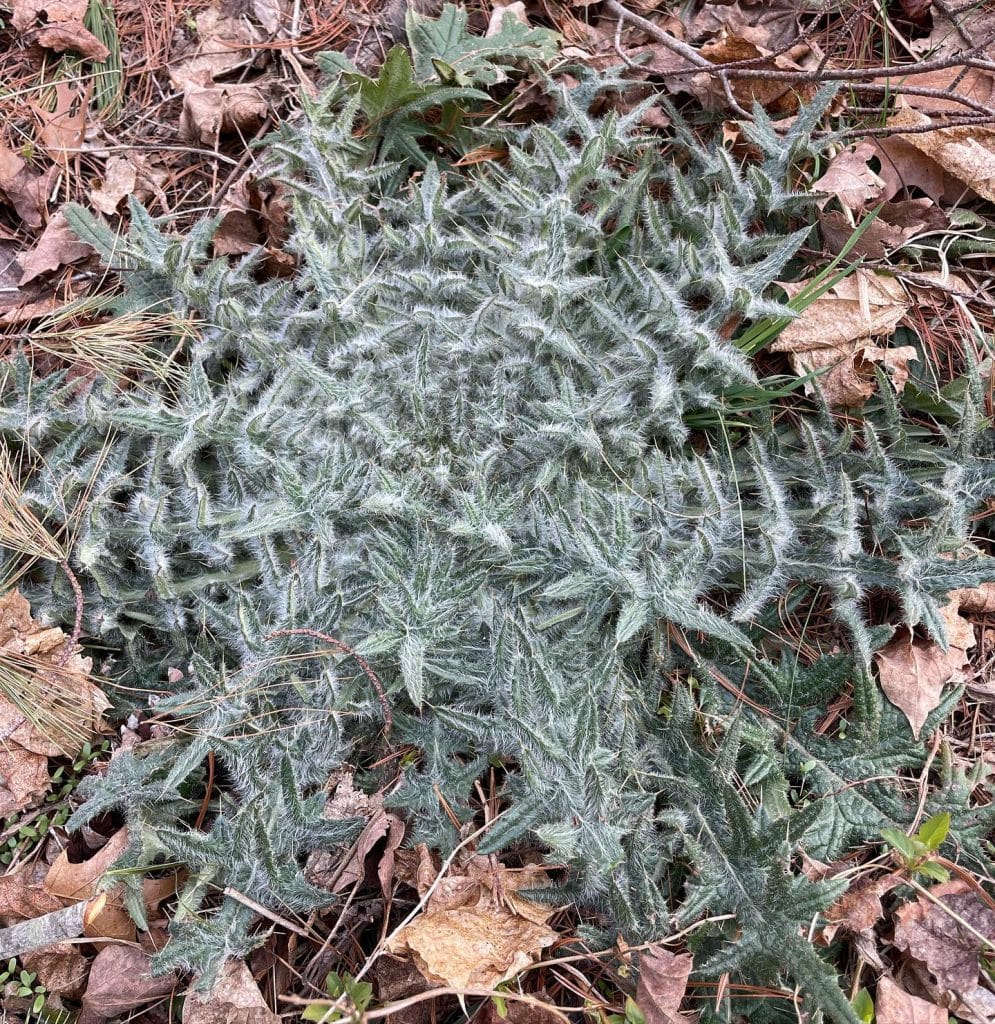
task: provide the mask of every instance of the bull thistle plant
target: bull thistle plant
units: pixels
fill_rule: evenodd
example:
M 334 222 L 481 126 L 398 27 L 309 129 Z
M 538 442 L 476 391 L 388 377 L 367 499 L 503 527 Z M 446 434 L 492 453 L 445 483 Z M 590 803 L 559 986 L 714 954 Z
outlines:
M 895 776 L 923 764 L 922 746 L 879 692 L 869 662 L 892 629 L 867 623 L 867 596 L 890 593 L 906 621 L 945 641 L 939 608 L 949 591 L 991 576 L 992 561 L 962 555 L 971 514 L 995 489 L 979 387 L 967 386 L 957 424 L 912 429 L 890 401 L 855 430 L 818 411 L 798 421 L 755 410 L 747 434 L 687 427 L 703 411 L 722 424 L 723 394 L 758 382 L 723 325 L 786 314 L 768 293 L 805 236 L 786 227 L 806 202 L 785 184 L 821 111 L 817 103 L 782 138 L 759 117 L 751 135 L 766 158 L 744 174 L 729 154 L 678 127 L 667 157 L 640 125 L 643 109 L 597 117 L 591 108 L 610 76 L 550 88 L 559 109 L 549 124 L 504 132 L 502 159 L 462 169 L 383 155 L 383 133 L 361 113 L 361 94 L 347 81 L 332 88 L 268 143 L 292 202 L 292 279 L 261 280 L 259 258 L 211 260 L 212 219 L 177 238 L 135 203 L 126 238 L 77 209 L 73 225 L 122 275 L 119 314 L 153 310 L 199 324 L 200 335 L 165 380 L 134 391 L 106 381 L 34 376 L 28 358 L 2 365 L 0 426 L 8 443 L 42 456 L 49 471 L 27 482 L 26 499 L 39 512 L 68 508 L 95 476 L 70 562 L 85 591 L 86 633 L 117 652 L 103 670 L 152 696 L 176 734 L 114 758 L 72 824 L 112 808 L 124 813 L 132 843 L 123 868 L 180 861 L 190 869 L 169 944 L 155 964 L 212 972 L 254 946 L 253 913 L 225 887 L 280 914 L 305 913 L 336 900 L 303 874 L 307 853 L 353 840 L 361 823 L 323 820 L 323 786 L 336 766 L 377 762 L 387 745 L 413 750 L 391 799 L 410 821 L 409 839 L 449 852 L 460 837 L 443 806 L 467 823 L 475 816 L 474 781 L 496 770 L 506 810 L 483 839 L 482 852 L 537 845 L 562 869 L 544 899 L 576 902 L 594 939 L 655 940 L 691 925 L 697 977 L 790 982 L 833 1022 L 856 1021 L 828 954 L 806 941 L 813 922 L 845 883 L 809 881 L 796 867 L 798 850 L 825 862 L 914 818 L 917 798 Z M 812 661 L 771 653 L 764 641 L 784 595 L 797 604 L 829 599 L 838 624 L 832 652 Z M 970 803 L 975 781 L 941 758 L 942 783 L 930 791 L 926 813 L 949 812 L 960 856 L 982 863 L 991 816 Z M 74 599 L 63 574 L 40 561 L 23 583 L 30 600 L 71 622 Z M 209 824 L 196 828 L 209 753 L 219 773 Z M 818 728 L 828 702 L 849 696 L 845 734 Z M 315 641 L 307 630 L 333 635 L 335 648 Z

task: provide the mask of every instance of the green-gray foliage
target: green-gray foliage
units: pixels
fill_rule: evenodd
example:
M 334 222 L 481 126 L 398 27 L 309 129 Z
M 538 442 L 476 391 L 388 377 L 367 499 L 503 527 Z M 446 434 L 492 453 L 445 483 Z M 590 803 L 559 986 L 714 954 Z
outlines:
M 329 632 L 367 656 L 388 689 L 398 740 L 421 752 L 392 799 L 411 816 L 411 839 L 450 850 L 457 836 L 438 799 L 469 821 L 474 779 L 499 766 L 509 809 L 487 837 L 485 850 L 538 838 L 569 871 L 562 890 L 611 931 L 649 940 L 707 914 L 737 919 L 697 937 L 701 972 L 737 971 L 752 981 L 787 973 L 837 1022 L 855 1020 L 830 968 L 802 937 L 838 886 L 811 883 L 788 867 L 799 843 L 824 860 L 913 817 L 915 806 L 896 784 L 865 779 L 921 764 L 921 749 L 870 679 L 869 656 L 888 634 L 864 622 L 869 593 L 893 592 L 909 621 L 942 636 L 937 599 L 992 572 L 990 561 L 946 559 L 963 541 L 972 511 L 995 490 L 977 392 L 967 387 L 956 425 L 913 433 L 892 405 L 856 434 L 820 414 L 801 426 L 761 418 L 748 443 L 690 435 L 684 417 L 715 407 L 724 389 L 754 382 L 752 368 L 720 332 L 730 318 L 781 314 L 765 293 L 802 240 L 782 227 L 801 202 L 783 187 L 789 162 L 816 112 L 785 143 L 759 128 L 768 159 L 744 175 L 726 152 L 679 133 L 670 157 L 638 128 L 641 114 L 592 118 L 597 81 L 559 92 L 556 119 L 508 138 L 508 158 L 462 177 L 375 163 L 376 137 L 353 132 L 359 105 L 335 89 L 271 142 L 293 197 L 293 280 L 260 282 L 258 261 L 210 261 L 211 220 L 178 239 L 133 204 L 131 233 L 121 240 L 77 210 L 72 222 L 124 275 L 123 308 L 167 308 L 204 321 L 181 372 L 151 396 L 104 382 L 34 377 L 25 359 L 2 368 L 0 429 L 44 456 L 48 469 L 31 481 L 27 499 L 53 517 L 96 478 L 72 563 L 86 589 L 87 630 L 122 652 L 109 667 L 145 691 L 172 690 L 158 706 L 185 726 L 176 739 L 114 759 L 78 820 L 107 807 L 123 810 L 131 826 L 130 864 L 179 859 L 193 868 L 174 941 L 158 961 L 208 969 L 251 946 L 246 907 L 214 896 L 225 885 L 280 912 L 305 911 L 331 898 L 305 881 L 300 865 L 306 852 L 350 839 L 355 824 L 321 820 L 321 787 L 334 766 L 382 751 L 383 712 L 367 678 L 349 658 L 278 661 L 321 644 L 269 634 L 299 627 Z M 774 599 L 788 591 L 829 594 L 851 656 L 826 657 L 811 668 L 766 660 L 757 642 Z M 952 772 L 940 801 L 977 857 L 986 825 Z M 209 833 L 193 832 L 206 754 L 214 752 L 224 792 Z M 852 687 L 849 740 L 831 742 L 815 728 L 828 700 Z M 34 577 L 32 598 L 71 619 L 72 596 L 59 573 Z M 713 671 L 771 710 L 731 715 L 732 699 Z M 695 659 L 668 642 L 668 630 L 684 632 Z

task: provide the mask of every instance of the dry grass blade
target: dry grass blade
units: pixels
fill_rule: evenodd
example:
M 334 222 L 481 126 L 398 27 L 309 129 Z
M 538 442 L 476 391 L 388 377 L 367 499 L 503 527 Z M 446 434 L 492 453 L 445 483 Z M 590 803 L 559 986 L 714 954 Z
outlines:
M 93 734 L 93 708 L 80 701 L 80 689 L 91 681 L 90 675 L 68 667 L 58 667 L 47 661 L 7 649 L 0 649 L 0 697 L 8 702 L 35 730 L 61 749 L 64 754 L 71 757 Z
M 27 561 L 18 561 L 16 568 L 5 567 L 0 584 L 4 590 L 9 590 L 31 565 L 39 559 L 63 564 L 69 556 L 66 547 L 50 532 L 24 499 L 21 482 L 24 478 L 23 467 L 16 465 L 7 445 L 0 445 L 0 547 L 16 554 Z
M 112 380 L 127 380 L 130 386 L 143 388 L 142 378 L 147 378 L 167 384 L 175 373 L 175 359 L 186 343 L 196 337 L 196 322 L 168 313 L 135 312 L 121 315 L 102 323 L 80 324 L 75 322 L 81 309 L 77 308 L 53 316 L 40 323 L 37 328 L 21 336 L 24 342 L 33 350 L 78 364 L 81 368 L 95 371 Z M 167 350 L 164 341 L 171 343 L 173 348 Z

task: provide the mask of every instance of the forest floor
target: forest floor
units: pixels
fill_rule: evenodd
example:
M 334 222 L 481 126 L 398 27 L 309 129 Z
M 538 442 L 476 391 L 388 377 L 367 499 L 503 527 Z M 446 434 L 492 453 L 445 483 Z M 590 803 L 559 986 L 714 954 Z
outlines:
M 817 371 L 826 402 L 854 423 L 884 380 L 929 408 L 923 379 L 942 394 L 970 363 L 980 366 L 992 415 L 995 246 L 995 4 L 912 0 L 676 2 L 669 0 L 530 0 L 509 5 L 471 0 L 471 26 L 481 35 L 511 17 L 559 33 L 552 73 L 568 77 L 575 66 L 627 67 L 632 87 L 616 98 L 620 111 L 661 93 L 702 133 L 715 133 L 743 165 L 756 157 L 747 126 L 764 113 L 781 127 L 827 82 L 841 85 L 832 108 L 833 138 L 820 159 L 798 168 L 797 188 L 818 192 L 816 238 L 801 254 L 806 269 L 786 291 L 792 296 L 814 279 L 830 282 L 756 359 L 762 374 L 794 378 Z M 315 54 L 338 49 L 371 75 L 404 34 L 403 0 L 46 0 L 0 0 L 0 336 L 8 352 L 29 343 L 55 362 L 66 358 L 66 338 L 96 336 L 115 277 L 68 226 L 62 206 L 78 202 L 125 230 L 132 196 L 180 233 L 208 212 L 221 217 L 213 253 L 234 258 L 262 246 L 279 273 L 288 210 L 260 170 L 267 133 L 300 112 L 301 99 L 323 88 Z M 558 937 L 539 954 L 510 926 L 502 956 L 531 964 L 525 982 L 496 999 L 467 997 L 470 969 L 449 937 L 429 929 L 418 962 L 389 956 L 368 963 L 376 900 L 322 922 L 286 920 L 259 907 L 271 938 L 208 997 L 183 997 L 188 978 L 147 978 L 135 962 L 164 941 L 176 883 L 147 894 L 149 925 L 142 932 L 97 884 L 119 841 L 112 830 L 70 839 L 64 828 L 79 779 L 100 767 L 116 748 L 156 737 L 155 717 L 135 715 L 127 723 L 103 723 L 69 758 L 56 748 L 3 746 L 0 794 L 0 923 L 11 925 L 83 906 L 76 938 L 0 962 L 0 986 L 8 1019 L 95 1022 L 110 1018 L 197 1023 L 290 1020 L 321 993 L 356 1012 L 417 1024 L 451 1017 L 462 998 L 470 998 L 475 1020 L 554 1021 L 579 1007 L 605 1024 L 669 1024 L 694 1020 L 688 960 L 662 949 L 635 989 L 627 946 L 591 951 L 572 938 L 578 917 L 567 909 L 551 919 Z M 843 940 L 855 1013 L 879 1024 L 995 1020 L 993 883 L 934 855 L 942 822 L 919 822 L 922 832 L 856 850 L 851 866 L 865 868 L 868 884 L 849 893 L 822 925 L 822 944 Z M 926 796 L 932 763 L 945 757 L 982 780 L 995 763 L 995 588 L 959 592 L 950 610 L 952 644 L 946 651 L 923 637 L 902 637 L 876 655 L 880 686 L 917 732 L 950 687 L 964 688 L 949 719 L 921 740 L 931 756 L 917 784 Z M 896 882 L 890 869 L 928 862 L 950 874 L 949 892 L 975 894 L 973 972 L 939 966 L 950 946 L 926 896 L 881 903 Z M 345 869 L 369 886 L 408 880 L 424 895 L 425 860 L 399 849 L 404 825 L 367 797 L 370 825 Z M 549 114 L 533 75 L 525 68 L 493 113 L 518 124 Z M 468 900 L 491 901 L 501 867 L 469 856 L 451 867 Z M 785 609 L 783 629 L 793 648 L 813 642 L 819 615 L 800 620 Z M 667 146 L 669 114 L 654 106 L 645 120 Z M 791 1007 L 796 993 L 774 987 L 751 995 Z M 838 279 L 818 278 L 839 257 L 852 272 Z M 5 595 L 4 644 L 18 610 Z M 26 629 L 52 647 L 41 624 Z M 870 973 L 884 972 L 869 995 Z M 723 991 L 706 993 L 718 1007 Z

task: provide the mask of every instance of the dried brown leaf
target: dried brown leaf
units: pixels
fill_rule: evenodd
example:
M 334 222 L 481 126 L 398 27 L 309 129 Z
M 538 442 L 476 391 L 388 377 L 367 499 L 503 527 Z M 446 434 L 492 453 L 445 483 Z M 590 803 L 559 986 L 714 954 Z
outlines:
M 30 920 L 61 909 L 64 905 L 63 901 L 46 890 L 43 883 L 48 867 L 45 863 L 35 860 L 13 872 L 0 876 L 0 920 L 6 925 L 23 920 Z
M 0 816 L 7 816 L 38 802 L 49 789 L 48 757 L 14 744 L 0 745 Z M 3 712 L 9 707 L 0 697 L 0 737 L 7 732 L 10 720 Z
M 949 57 L 963 53 L 968 47 L 987 42 L 979 56 L 995 54 L 995 11 L 989 3 L 967 5 L 963 4 L 944 4 L 949 14 L 942 12 L 936 4 L 932 13 L 932 31 L 928 37 L 917 41 L 917 52 L 938 57 Z
M 949 197 L 956 198 L 963 188 L 935 162 L 898 134 L 874 139 L 873 144 L 879 164 L 878 174 L 885 183 L 885 189 L 880 198 L 886 202 L 905 190 L 918 189 L 931 199 L 938 202 Z
M 143 951 L 133 946 L 115 944 L 107 946 L 99 952 L 91 965 L 87 987 L 82 999 L 82 1011 L 78 1024 L 94 1024 L 107 1018 L 114 1017 L 167 996 L 173 991 L 177 979 L 174 973 L 153 977 L 149 970 L 150 957 Z
M 856 934 L 864 932 L 873 927 L 883 915 L 881 897 L 901 883 L 899 878 L 887 876 L 866 883 L 853 885 L 826 911 L 827 926 L 824 930 L 829 942 L 840 927 Z
M 55 176 L 59 173 L 57 167 L 50 167 L 44 174 L 37 174 L 31 171 L 26 162 L 18 155 L 0 143 L 0 191 L 5 197 L 26 226 L 32 228 L 41 227 Z
M 259 85 L 246 84 L 221 84 L 205 87 L 190 86 L 184 93 L 183 107 L 180 119 L 180 133 L 186 138 L 195 139 L 206 145 L 214 146 L 222 135 L 229 133 L 251 134 L 257 130 L 269 113 L 269 103 Z
M 83 26 L 82 21 L 72 20 L 44 26 L 34 34 L 35 41 L 42 46 L 60 53 L 70 51 L 98 62 L 105 62 L 110 53 L 109 48 Z
M 77 87 L 65 81 L 60 81 L 53 84 L 55 99 L 54 111 L 39 102 L 33 102 L 31 106 L 41 125 L 38 134 L 38 140 L 52 159 L 64 165 L 79 151 L 84 140 L 90 89 Z
M 21 257 L 22 274 L 18 284 L 23 286 L 43 274 L 90 257 L 94 251 L 87 243 L 80 241 L 68 223 L 61 209 L 53 216 L 33 248 Z
M 24 969 L 37 974 L 39 982 L 43 984 L 49 994 L 75 999 L 81 995 L 85 987 L 89 971 L 89 961 L 79 952 L 79 948 L 69 943 L 60 943 L 21 954 L 20 961 Z
M 952 596 L 956 597 L 961 611 L 973 614 L 990 614 L 995 613 L 995 582 L 986 582 L 977 587 L 962 589 L 953 592 Z
M 283 187 L 259 179 L 250 173 L 237 181 L 221 205 L 222 220 L 213 239 L 214 250 L 219 255 L 236 255 L 247 254 L 262 246 L 265 254 L 262 270 L 265 275 L 282 276 L 296 265 L 294 257 L 281 248 L 288 237 L 289 209 Z
M 13 0 L 10 4 L 12 27 L 19 32 L 25 32 L 40 25 L 75 19 L 82 19 L 86 12 L 89 0 Z
M 67 902 L 75 902 L 89 899 L 96 895 L 97 887 L 102 876 L 126 850 L 128 843 L 127 829 L 120 829 L 89 859 L 76 863 L 70 861 L 67 849 L 63 850 L 49 868 L 44 883 L 45 891 Z
M 949 683 L 964 680 L 964 669 L 970 664 L 967 653 L 975 644 L 973 626 L 959 614 L 959 601 L 955 592 L 941 611 L 946 626 L 948 645 L 946 650 L 930 641 L 897 636 L 875 655 L 881 686 L 889 700 L 904 713 L 917 738 L 927 716 L 939 705 L 943 688 Z
M 253 60 L 254 52 L 243 44 L 256 43 L 262 40 L 262 33 L 247 20 L 239 15 L 233 4 L 227 11 L 217 4 L 195 15 L 198 41 L 194 54 L 170 68 L 170 77 L 175 88 L 185 92 L 192 87 L 203 88 L 219 78 L 247 65 Z
M 182 1014 L 182 1024 L 279 1024 L 280 1020 L 267 1005 L 247 966 L 241 961 L 231 960 L 223 967 L 211 989 L 203 994 L 191 989 L 185 997 Z
M 0 660 L 7 661 L 8 685 L 15 688 L 0 698 L 0 817 L 22 809 L 45 793 L 49 786 L 47 759 L 62 754 L 73 755 L 100 729 L 102 716 L 109 704 L 101 690 L 90 681 L 91 660 L 80 656 L 77 650 L 66 660 L 66 636 L 59 628 L 43 628 L 32 620 L 28 602 L 15 590 L 0 597 Z M 25 691 L 19 699 L 15 694 L 23 686 Z
M 57 709 L 43 730 L 18 711 L 20 722 L 12 730 L 2 733 L 8 742 L 12 740 L 30 750 L 50 756 L 75 755 L 86 741 L 102 729 L 102 716 L 110 704 L 103 692 L 89 678 L 93 660 L 81 656 L 78 648 L 66 659 L 66 644 L 68 639 L 61 629 L 43 627 L 31 619 L 29 602 L 15 590 L 0 597 L 0 653 L 27 664 L 28 660 L 46 698 Z M 62 709 L 72 706 L 72 727 L 62 720 Z M 4 698 L 0 695 L 0 714 L 11 715 L 4 708 Z
M 848 250 L 855 256 L 866 256 L 873 259 L 883 259 L 914 236 L 926 230 L 947 228 L 949 221 L 941 208 L 927 197 L 882 204 L 874 220 L 865 227 L 860 237 Z M 838 254 L 849 244 L 856 229 L 855 215 L 838 211 L 821 210 L 818 216 L 824 242 L 831 253 Z
M 925 23 L 928 19 L 931 6 L 931 0 L 900 0 L 900 6 L 903 13 L 911 20 L 917 24 Z
M 123 897 L 123 888 L 118 886 L 115 890 L 99 894 L 90 901 L 84 913 L 83 926 L 83 934 L 90 939 L 111 939 L 132 943 L 136 941 L 137 933 L 135 924 L 125 907 Z M 96 948 L 101 948 L 102 943 L 94 942 Z
M 775 54 L 766 46 L 747 37 L 763 38 L 763 34 L 753 33 L 742 26 L 737 30 L 724 29 L 717 38 L 701 47 L 699 53 L 713 64 L 723 64 L 747 60 L 756 61 L 768 58 L 767 62 L 758 67 L 768 66 L 773 70 L 805 70 L 819 63 L 822 55 L 813 43 L 801 43 L 785 52 Z M 739 104 L 748 108 L 756 102 L 774 114 L 791 114 L 797 112 L 802 101 L 814 94 L 814 89 L 808 85 L 782 81 L 772 78 L 733 79 L 730 84 L 733 95 Z M 691 80 L 690 90 L 703 104 L 710 107 L 728 105 L 725 90 L 715 76 L 698 74 Z
M 885 189 L 885 182 L 868 164 L 875 155 L 875 149 L 872 143 L 865 140 L 839 153 L 831 162 L 825 173 L 813 183 L 813 190 L 827 195 L 817 201 L 820 210 L 834 197 L 845 207 L 851 210 L 858 210 L 879 197 Z
M 906 106 L 925 113 L 968 114 L 973 110 L 953 97 L 959 96 L 983 106 L 990 105 L 995 97 L 995 79 L 990 73 L 979 69 L 953 66 L 909 77 L 888 77 L 876 79 L 876 84 L 885 85 L 900 91 L 903 86 L 914 86 L 918 88 L 929 89 L 946 94 L 939 96 L 902 95 L 902 103 Z
M 953 881 L 935 886 L 930 890 L 932 897 L 942 903 L 942 907 L 923 896 L 897 910 L 894 945 L 925 964 L 941 991 L 948 993 L 970 993 L 977 987 L 979 975 L 979 956 L 986 948 L 978 935 L 990 941 L 995 938 L 995 913 L 962 881 Z M 969 925 L 977 935 L 963 926 L 962 921 Z
M 904 713 L 916 738 L 930 713 L 939 705 L 943 688 L 953 677 L 955 671 L 946 653 L 937 645 L 927 641 L 896 638 L 877 653 L 875 657 L 882 689 L 890 701 Z
M 793 369 L 800 375 L 822 370 L 815 382 L 831 406 L 860 406 L 874 391 L 877 383 L 872 365 L 879 364 L 888 371 L 893 386 L 898 393 L 903 389 L 908 377 L 908 362 L 918 357 L 912 346 L 889 349 L 872 344 L 872 338 L 892 333 L 907 311 L 909 303 L 901 284 L 892 278 L 859 268 L 802 311 L 798 319 L 788 324 L 772 345 L 772 350 L 787 353 Z M 805 286 L 806 281 L 781 285 L 791 295 L 795 295 Z M 815 387 L 808 382 L 805 389 L 812 391 Z
M 475 988 L 492 988 L 514 976 L 532 963 L 536 954 L 556 941 L 558 934 L 545 924 L 537 924 L 502 907 L 492 908 L 482 905 L 421 914 L 389 940 L 389 948 L 396 953 L 410 952 L 417 967 L 428 981 L 460 989 Z
M 135 160 L 112 156 L 107 161 L 103 180 L 99 187 L 91 190 L 90 197 L 91 203 L 97 210 L 111 216 L 116 212 L 121 200 L 135 192 L 138 178 L 138 169 Z
M 279 0 L 252 0 L 251 6 L 253 15 L 270 37 L 275 36 L 284 20 L 290 13 L 289 6 Z
M 882 977 L 878 982 L 875 1001 L 875 1017 L 877 1024 L 947 1024 L 948 1015 L 946 1010 L 935 1004 L 907 993 L 888 977 Z
M 645 1016 L 647 1024 L 689 1024 L 689 1018 L 680 1012 L 680 1005 L 685 995 L 689 976 L 693 965 L 693 957 L 689 954 L 675 954 L 662 947 L 652 947 L 640 956 L 636 1003 Z
M 539 888 L 546 877 L 544 869 L 536 866 L 512 871 L 488 857 L 473 855 L 465 868 L 466 874 L 455 874 L 439 881 L 423 912 L 390 939 L 389 948 L 397 954 L 410 953 L 418 969 L 428 981 L 457 988 L 492 987 L 513 976 L 531 963 L 535 955 L 555 941 L 558 935 L 545 924 L 554 908 L 522 899 L 515 893 L 518 888 Z
M 925 132 L 902 134 L 904 141 L 924 155 L 984 199 L 995 202 L 995 129 L 986 126 L 973 125 L 964 127 L 941 128 Z M 887 120 L 888 128 L 921 128 L 932 123 L 928 116 L 907 106 L 899 109 Z
M 987 988 L 980 984 L 972 990 L 958 993 L 950 1002 L 950 1008 L 956 1019 L 964 1024 L 991 1024 L 995 1019 L 995 994 Z
M 767 0 L 759 4 L 733 2 L 729 3 L 708 3 L 695 6 L 696 14 L 687 22 L 686 39 L 701 40 L 708 36 L 715 36 L 723 31 L 732 32 L 769 51 L 778 50 L 797 39 L 799 32 L 799 8 L 795 0 Z
M 387 894 L 393 882 L 395 856 L 404 834 L 404 825 L 400 818 L 383 810 L 383 796 L 378 794 L 368 795 L 354 788 L 352 772 L 344 771 L 334 782 L 334 789 L 323 810 L 323 817 L 330 820 L 341 820 L 360 817 L 368 820 L 354 848 L 346 855 L 345 851 L 319 850 L 309 855 L 306 866 L 306 876 L 313 884 L 339 892 L 349 888 L 366 877 L 366 859 L 380 841 L 386 839 L 382 855 L 378 861 L 377 872 L 383 892 Z
M 59 52 L 74 51 L 85 57 L 101 62 L 106 60 L 110 52 L 100 40 L 84 27 L 83 21 L 88 5 L 87 0 L 11 0 L 11 21 L 14 28 L 42 46 Z

